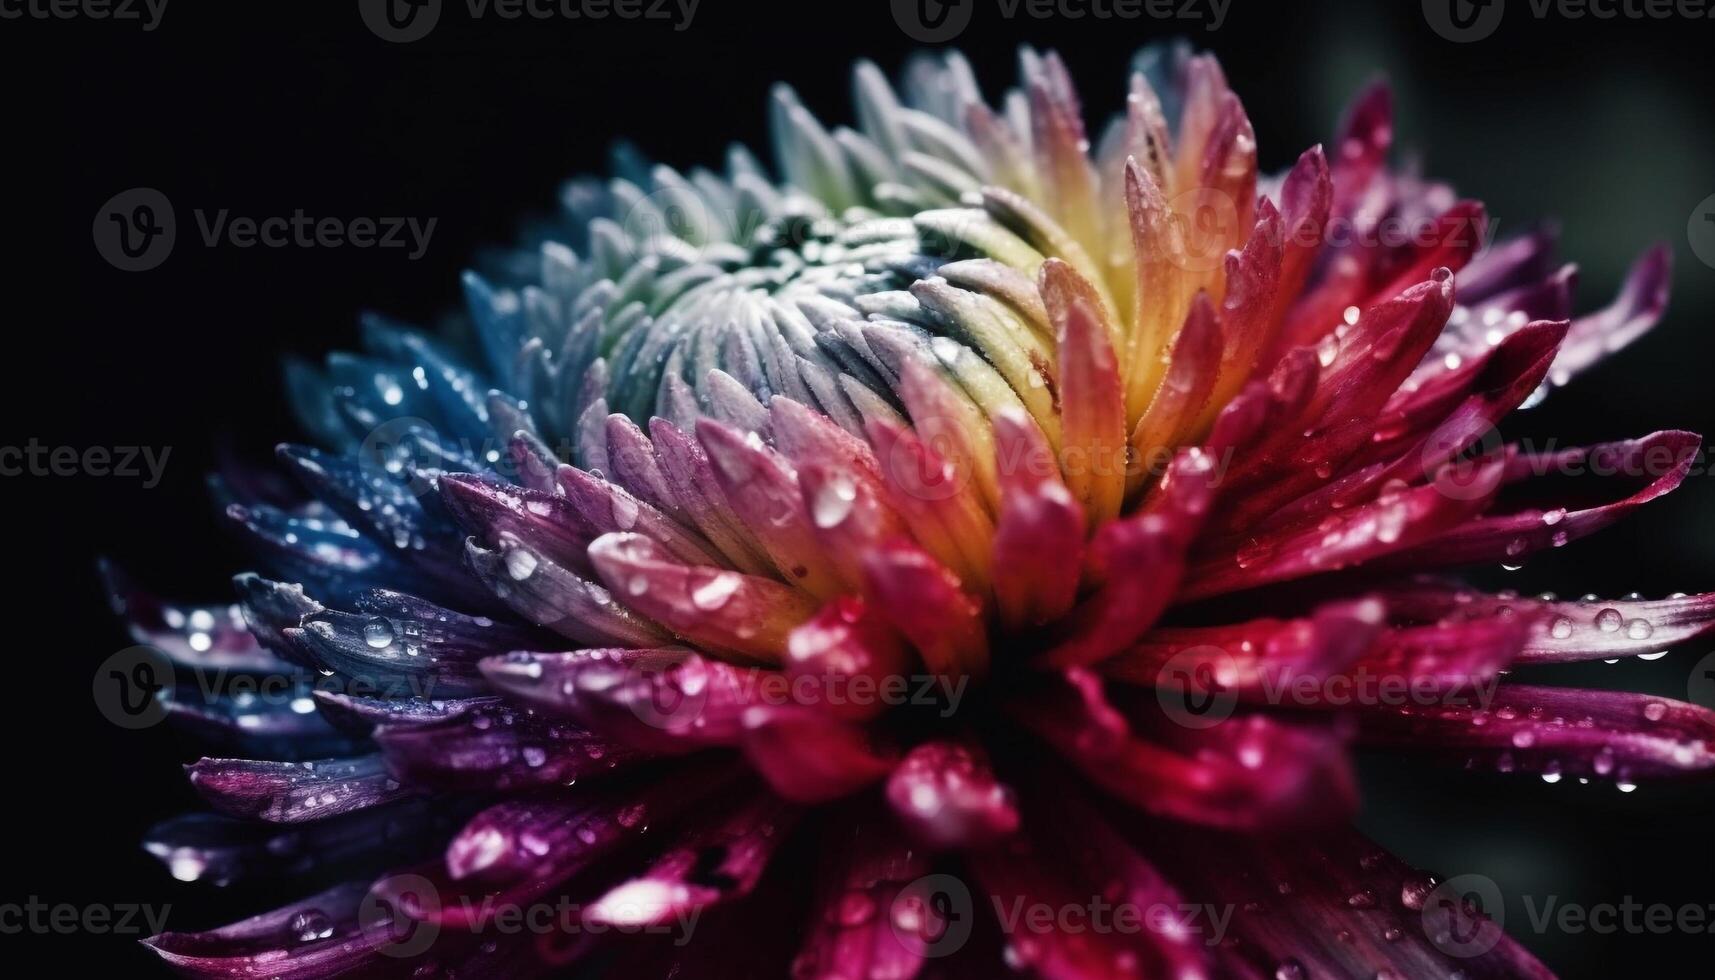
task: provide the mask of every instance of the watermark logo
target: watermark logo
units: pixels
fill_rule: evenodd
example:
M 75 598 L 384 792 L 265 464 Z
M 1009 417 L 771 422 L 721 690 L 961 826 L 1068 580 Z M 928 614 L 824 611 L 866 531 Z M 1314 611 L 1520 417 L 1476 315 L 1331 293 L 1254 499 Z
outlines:
M 378 37 L 391 43 L 410 43 L 426 37 L 438 23 L 442 8 L 442 0 L 358 0 L 360 16 L 368 28 Z
M 363 934 L 381 955 L 399 959 L 411 958 L 427 952 L 439 938 L 438 917 L 442 907 L 439 891 L 428 878 L 414 874 L 399 874 L 380 880 L 365 896 L 359 907 L 358 920 Z
M 892 0 L 892 12 L 897 25 L 911 38 L 922 43 L 943 43 L 958 37 L 970 23 L 976 0 Z
M 1711 652 L 1700 659 L 1693 669 L 1687 683 L 1688 700 L 1702 706 L 1715 708 L 1715 652 Z
M 92 229 L 94 244 L 99 254 L 110 264 L 123 271 L 136 272 L 152 270 L 165 262 L 172 252 L 176 236 L 176 223 L 173 207 L 164 194 L 152 188 L 134 188 L 114 195 L 97 212 Z
M 1707 266 L 1715 269 L 1715 195 L 1711 195 L 1698 204 L 1693 211 L 1687 226 L 1688 241 L 1694 254 Z
M 98 710 L 110 723 L 129 730 L 139 730 L 152 727 L 165 719 L 169 711 L 166 699 L 160 696 L 162 691 L 173 684 L 174 674 L 171 662 L 164 653 L 150 646 L 138 645 L 121 650 L 104 660 L 95 672 L 92 684 L 93 697 Z
M 1504 934 L 1504 904 L 1501 892 L 1495 881 L 1483 875 L 1465 874 L 1450 879 L 1437 886 L 1425 897 L 1421 912 L 1422 923 L 1426 936 L 1437 949 L 1452 957 L 1467 958 L 1483 955 L 1499 943 Z
M 1424 16 L 1433 30 L 1442 37 L 1456 43 L 1468 43 L 1482 40 L 1490 36 L 1498 29 L 1505 12 L 1505 0 L 1422 0 Z
M 1167 717 L 1182 726 L 1192 729 L 1209 729 L 1228 719 L 1234 712 L 1238 698 L 1222 681 L 1223 676 L 1229 676 L 1237 669 L 1232 657 L 1222 648 L 1210 646 L 1198 646 L 1181 651 L 1170 658 L 1161 668 L 1155 689 L 1158 700 Z
M 935 874 L 916 879 L 899 892 L 889 907 L 889 923 L 898 942 L 909 952 L 927 959 L 944 957 L 961 950 L 970 938 L 974 922 L 975 906 L 970 890 L 960 878 L 945 874 Z

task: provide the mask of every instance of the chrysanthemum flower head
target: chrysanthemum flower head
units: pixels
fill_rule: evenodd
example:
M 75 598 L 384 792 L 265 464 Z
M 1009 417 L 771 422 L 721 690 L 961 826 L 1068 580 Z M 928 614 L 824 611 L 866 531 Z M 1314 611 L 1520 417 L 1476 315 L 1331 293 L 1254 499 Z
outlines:
M 1612 307 L 1578 319 L 1546 232 L 1491 245 L 1482 207 L 1388 163 L 1393 119 L 1384 87 L 1362 94 L 1333 143 L 1262 179 L 1253 128 L 1214 60 L 1175 49 L 1141 55 L 1121 115 L 1094 137 L 1060 58 L 1024 52 L 1021 84 L 992 109 L 957 54 L 918 59 L 896 89 L 870 64 L 855 71 L 856 128 L 825 129 L 784 87 L 773 96 L 774 171 L 735 148 L 723 171 L 678 172 L 621 151 L 613 180 L 573 180 L 541 241 L 467 276 L 469 337 L 435 337 L 375 319 L 366 324 L 366 352 L 290 373 L 296 408 L 322 448 L 282 447 L 302 491 L 246 473 L 222 481 L 228 514 L 263 568 L 239 578 L 240 603 L 189 614 L 120 585 L 135 630 L 193 671 L 218 667 L 282 681 L 293 698 L 177 700 L 176 714 L 245 759 L 204 758 L 189 776 L 223 817 L 189 817 L 157 829 L 148 844 L 182 877 L 317 876 L 346 882 L 235 926 L 150 941 L 179 970 L 205 976 L 595 974 L 907 978 L 1020 970 L 1051 977 L 1544 975 L 1471 906 L 1352 832 L 1354 740 L 1506 771 L 1633 783 L 1709 769 L 1710 713 L 1660 698 L 1529 686 L 1502 675 L 1522 665 L 1649 654 L 1710 629 L 1711 596 L 1568 602 L 1478 593 L 1439 575 L 1569 545 L 1679 485 L 1700 447 L 1686 432 L 1545 455 L 1494 441 L 1497 421 L 1648 330 L 1665 304 L 1667 253 L 1646 254 Z M 1236 909 L 1221 935 L 1171 910 Z M 1106 906 L 1109 927 L 1075 928 L 1061 911 Z M 1578 468 L 1588 476 L 1565 502 L 1542 477 Z

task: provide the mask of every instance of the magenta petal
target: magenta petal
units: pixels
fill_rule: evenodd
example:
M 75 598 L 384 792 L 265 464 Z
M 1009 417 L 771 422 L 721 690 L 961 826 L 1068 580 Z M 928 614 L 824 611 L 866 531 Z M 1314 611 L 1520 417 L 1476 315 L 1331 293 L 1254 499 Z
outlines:
M 648 536 L 680 560 L 690 564 L 718 564 L 717 560 L 701 539 L 655 508 L 619 487 L 574 467 L 562 466 L 556 472 L 557 484 L 574 510 L 591 531 L 590 540 L 611 532 L 635 532 Z
M 598 532 L 587 524 L 565 496 L 502 483 L 473 474 L 446 474 L 437 481 L 442 499 L 463 528 L 485 545 L 491 545 L 506 533 L 528 542 L 532 549 L 551 557 L 560 564 L 579 572 L 587 572 L 589 567 L 583 551 Z
M 1224 942 L 1217 950 L 1218 977 L 1391 978 L 1467 977 L 1476 980 L 1553 980 L 1553 976 L 1522 947 L 1506 937 L 1464 890 L 1437 890 L 1438 879 L 1410 867 L 1353 831 L 1331 830 L 1305 835 L 1253 839 L 1180 826 L 1141 828 L 1133 835 L 1178 885 L 1186 901 L 1231 911 Z
M 650 751 L 681 753 L 713 746 L 736 744 L 743 731 L 743 714 L 765 694 L 785 696 L 789 689 L 784 674 L 712 660 L 683 649 L 623 650 L 591 649 L 560 653 L 516 653 L 482 663 L 483 672 L 493 684 L 511 696 L 570 717 L 605 740 Z
M 988 661 L 988 637 L 980 605 L 961 589 L 958 578 L 924 551 L 907 541 L 899 540 L 864 555 L 869 594 L 876 610 L 910 641 L 931 673 L 955 675 L 986 673 Z
M 373 947 L 358 918 L 369 888 L 363 883 L 347 883 L 263 914 L 215 929 L 196 933 L 166 932 L 147 939 L 145 944 L 178 972 L 192 977 L 227 978 L 264 976 L 292 980 L 337 976 L 371 962 Z
M 783 843 L 799 815 L 797 809 L 765 794 L 745 800 L 718 819 L 692 827 L 673 840 L 666 852 L 653 859 L 645 871 L 608 890 L 583 913 L 586 922 L 625 927 L 641 927 L 683 921 L 688 914 L 747 897 L 760 881 L 777 849 Z
M 228 814 L 279 823 L 294 823 L 317 820 L 387 803 L 410 795 L 387 770 L 380 754 L 352 759 L 327 759 L 297 763 L 205 758 L 186 768 L 191 783 L 214 808 Z
M 1310 727 L 1285 724 L 1260 715 L 1237 716 L 1216 720 L 1208 728 L 1192 729 L 1162 717 L 1149 726 L 1163 742 L 1148 741 L 1134 733 L 1126 718 L 1108 701 L 1098 677 L 1083 670 L 1068 671 L 1065 681 L 1010 704 L 1012 712 L 1093 782 L 1115 796 L 1143 810 L 1181 820 L 1238 830 L 1252 830 L 1347 816 L 1356 808 L 1352 777 L 1339 740 Z
M 635 496 L 682 524 L 689 524 L 657 459 L 655 447 L 646 434 L 626 416 L 614 413 L 608 417 L 606 425 L 609 461 L 614 481 Z
M 784 656 L 788 631 L 814 614 L 815 604 L 810 595 L 779 582 L 714 566 L 692 566 L 678 562 L 656 543 L 640 534 L 606 534 L 590 545 L 590 557 L 601 577 L 625 605 L 699 646 L 766 663 L 778 663 Z
M 1014 792 L 998 780 L 979 746 L 950 741 L 930 741 L 913 748 L 887 778 L 886 797 L 896 817 L 914 838 L 936 849 L 967 849 L 987 846 L 1017 831 L 1020 822 Z
M 757 533 L 757 539 L 786 581 L 819 597 L 828 597 L 856 581 L 856 569 L 821 550 L 814 536 L 791 465 L 779 455 L 761 444 L 760 439 L 706 418 L 698 423 L 697 433 L 725 497 L 740 520 Z
M 1469 520 L 1378 563 L 1379 568 L 1428 568 L 1487 562 L 1521 563 L 1528 554 L 1559 547 L 1609 526 L 1636 509 L 1676 489 L 1688 475 L 1697 458 L 1702 439 L 1694 433 L 1665 431 L 1637 440 L 1547 454 L 1511 454 L 1506 462 L 1508 482 L 1560 474 L 1619 478 L 1619 483 L 1644 484 L 1625 498 L 1576 509 L 1564 507 L 1531 508 Z
M 1660 600 L 1586 600 L 1567 602 L 1493 596 L 1433 583 L 1425 583 L 1389 592 L 1390 608 L 1420 621 L 1440 620 L 1446 617 L 1478 618 L 1527 616 L 1532 625 L 1516 660 L 1520 663 L 1557 663 L 1647 655 L 1662 651 L 1715 630 L 1715 594 L 1683 595 Z
M 618 847 L 638 841 L 649 828 L 683 814 L 733 776 L 728 767 L 710 766 L 677 772 L 672 778 L 656 780 L 640 787 L 613 787 L 600 790 L 563 790 L 556 794 L 512 799 L 492 806 L 473 817 L 447 846 L 445 865 L 449 878 L 488 888 L 502 887 L 509 895 L 539 896 Z M 444 909 L 453 916 L 468 914 L 465 909 Z M 475 910 L 479 917 L 493 910 Z
M 931 873 L 926 859 L 895 836 L 859 819 L 841 821 L 819 852 L 825 855 L 821 879 L 804 928 L 805 940 L 792 965 L 790 976 L 804 980 L 832 980 L 855 977 L 916 977 L 936 939 L 943 935 L 947 923 L 940 908 L 930 904 L 930 896 L 911 889 Z
M 1364 715 L 1362 737 L 1366 743 L 1430 751 L 1473 767 L 1484 764 L 1506 772 L 1537 772 L 1554 781 L 1562 775 L 1613 779 L 1624 784 L 1635 779 L 1679 776 L 1715 768 L 1715 712 L 1699 706 L 1641 694 L 1503 684 L 1476 704 L 1456 703 L 1427 709 L 1408 706 Z
M 760 706 L 751 709 L 744 717 L 743 747 L 750 762 L 779 796 L 803 804 L 819 803 L 846 796 L 885 777 L 895 764 L 894 750 L 862 725 L 844 721 L 823 711 L 819 706 Z
M 1006 935 L 1009 964 L 1034 976 L 1067 980 L 1159 978 L 1163 980 L 1208 980 L 1213 976 L 1207 951 L 1213 940 L 1189 929 L 1183 914 L 1163 914 L 1188 907 L 1172 885 L 1110 826 L 1076 787 L 1047 778 L 1030 790 L 1034 806 L 1027 812 L 1027 834 L 1015 836 L 1004 845 L 970 855 L 968 861 Z M 1090 921 L 1031 918 L 1040 909 L 1091 909 Z
M 568 724 L 552 722 L 507 705 L 477 707 L 439 723 L 382 726 L 373 734 L 391 774 L 407 786 L 463 791 L 503 790 L 564 784 L 581 777 L 603 774 L 638 760 L 644 753 Z
M 733 568 L 751 574 L 768 574 L 773 567 L 749 529 L 733 511 L 718 483 L 709 460 L 697 443 L 681 429 L 661 418 L 651 419 L 650 430 L 663 475 L 682 511 L 721 553 Z
M 1321 521 L 1266 531 L 1235 546 L 1229 545 L 1193 566 L 1185 592 L 1185 598 L 1202 598 L 1375 562 L 1436 538 L 1462 522 L 1485 507 L 1499 487 L 1503 473 L 1501 465 L 1496 462 L 1473 471 L 1466 482 L 1409 488 L 1385 494 L 1373 502 L 1331 514 Z
M 1041 625 L 1059 618 L 1072 608 L 1081 576 L 1085 533 L 1084 513 L 1061 479 L 1058 466 L 1037 424 L 1018 410 L 1006 410 L 993 421 L 1002 488 L 1001 509 L 993 543 L 993 588 L 1001 617 L 1012 628 Z
M 294 673 L 295 667 L 258 643 L 248 627 L 240 605 L 231 605 L 185 607 L 172 605 L 138 587 L 112 563 L 103 560 L 99 567 L 114 611 L 124 618 L 134 642 L 152 646 L 176 663 L 192 668 L 267 673 Z
M 1216 691 L 1250 703 L 1269 703 L 1281 700 L 1280 692 L 1294 691 L 1293 681 L 1306 678 L 1321 682 L 1344 673 L 1374 647 L 1383 635 L 1385 606 L 1373 599 L 1328 604 L 1306 619 L 1289 621 L 1261 620 L 1227 626 L 1154 629 L 1139 644 L 1101 665 L 1103 675 L 1146 686 L 1178 686 L 1190 680 L 1209 685 L 1209 694 Z
M 1089 665 L 1110 657 L 1144 634 L 1171 602 L 1185 570 L 1185 552 L 1200 523 L 1200 515 L 1173 507 L 1151 508 L 1138 515 L 1103 526 L 1092 545 L 1093 559 L 1099 566 L 1103 583 L 1099 590 L 1071 613 L 1067 621 L 1068 635 L 1048 653 L 1047 662 L 1058 667 Z
M 1652 328 L 1665 311 L 1671 286 L 1672 251 L 1666 244 L 1654 246 L 1640 258 L 1629 272 L 1620 295 L 1611 306 L 1597 313 L 1574 321 L 1566 343 L 1553 368 L 1553 379 L 1561 385 L 1608 355 L 1628 345 Z
M 793 681 L 809 682 L 832 693 L 843 690 L 851 696 L 827 699 L 823 710 L 856 720 L 873 717 L 886 707 L 880 697 L 873 695 L 895 679 L 903 680 L 910 662 L 897 634 L 887 625 L 885 618 L 870 609 L 861 598 L 845 595 L 829 602 L 813 618 L 794 629 L 789 639 L 786 673 Z

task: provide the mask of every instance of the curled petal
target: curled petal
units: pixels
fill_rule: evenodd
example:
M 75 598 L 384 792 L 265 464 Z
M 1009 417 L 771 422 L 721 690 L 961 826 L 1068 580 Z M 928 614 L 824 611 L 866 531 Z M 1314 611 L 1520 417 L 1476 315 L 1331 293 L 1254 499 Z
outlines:
M 1587 600 L 1568 602 L 1491 596 L 1429 582 L 1388 592 L 1390 609 L 1420 621 L 1437 621 L 1451 616 L 1463 619 L 1527 618 L 1531 626 L 1516 661 L 1520 663 L 1557 663 L 1649 655 L 1715 631 L 1715 594 L 1683 595 L 1660 600 Z

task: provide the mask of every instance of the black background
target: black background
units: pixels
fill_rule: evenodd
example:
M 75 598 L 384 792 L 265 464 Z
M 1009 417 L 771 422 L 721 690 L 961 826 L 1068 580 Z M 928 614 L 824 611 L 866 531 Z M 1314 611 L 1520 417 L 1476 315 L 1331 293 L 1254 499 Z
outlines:
M 145 826 L 193 804 L 176 767 L 194 755 L 162 730 L 131 735 L 104 723 L 88 696 L 93 665 L 128 643 L 101 603 L 92 561 L 109 554 L 164 593 L 220 598 L 243 561 L 222 535 L 201 483 L 223 438 L 255 454 L 296 435 L 280 394 L 279 359 L 353 345 L 357 312 L 371 308 L 423 323 L 458 303 L 457 271 L 479 246 L 509 240 L 521 215 L 550 208 L 562 176 L 602 169 L 609 141 L 622 135 L 674 165 L 716 164 L 729 140 L 762 147 L 768 86 L 788 79 L 825 122 L 847 121 L 847 67 L 864 56 L 894 71 L 915 43 L 897 28 L 886 2 L 790 4 L 702 0 L 687 31 L 663 22 L 472 21 L 455 2 L 428 39 L 388 45 L 365 30 L 353 0 L 268 4 L 172 0 L 158 29 L 83 20 L 0 20 L 0 110 L 5 140 L 3 427 L 0 444 L 172 447 L 165 480 L 151 491 L 120 477 L 0 479 L 7 538 L 4 835 L 0 837 L 0 902 L 173 903 L 172 925 L 197 929 L 247 913 L 254 896 L 176 884 L 136 847 Z M 1714 21 L 1537 20 L 1516 0 L 1497 35 L 1475 44 L 1451 44 L 1428 29 L 1417 0 L 1336 4 L 1235 1 L 1220 31 L 1180 22 L 1001 18 L 996 0 L 976 0 L 974 23 L 959 40 L 991 96 L 1010 80 L 1017 43 L 1056 47 L 1067 57 L 1093 117 L 1118 108 L 1128 55 L 1140 44 L 1181 32 L 1217 52 L 1256 124 L 1265 168 L 1281 168 L 1308 144 L 1328 138 L 1345 95 L 1379 71 L 1399 88 L 1399 144 L 1420 151 L 1428 171 L 1487 201 L 1504 234 L 1558 216 L 1568 255 L 1584 264 L 1581 309 L 1606 303 L 1632 255 L 1659 238 L 1676 249 L 1675 305 L 1652 335 L 1507 429 L 1572 444 L 1678 427 L 1715 431 L 1709 376 L 1715 273 L 1689 252 L 1686 224 L 1715 185 Z M 1522 901 L 1715 903 L 1715 789 L 1649 786 L 1624 797 L 1610 787 L 1444 772 L 1393 761 L 1365 760 L 1366 829 L 1410 860 L 1444 873 L 1483 872 L 1509 895 L 1509 928 L 1563 976 L 1707 975 L 1715 937 L 1533 933 Z M 1661 594 L 1715 589 L 1715 480 L 1703 477 L 1619 528 L 1513 574 L 1479 573 L 1529 591 Z M 395 250 L 203 248 L 190 223 L 192 208 L 255 215 L 437 217 L 430 251 L 414 263 Z M 161 189 L 179 209 L 179 247 L 161 269 L 128 275 L 107 265 L 91 245 L 91 220 L 110 195 L 138 185 Z M 1564 670 L 1556 680 L 1685 696 L 1686 677 L 1708 643 L 1659 661 Z M 49 936 L 58 954 L 153 975 L 152 957 L 126 937 Z

